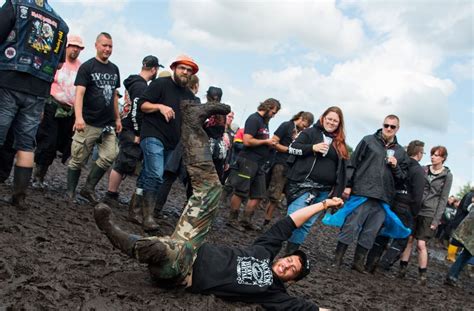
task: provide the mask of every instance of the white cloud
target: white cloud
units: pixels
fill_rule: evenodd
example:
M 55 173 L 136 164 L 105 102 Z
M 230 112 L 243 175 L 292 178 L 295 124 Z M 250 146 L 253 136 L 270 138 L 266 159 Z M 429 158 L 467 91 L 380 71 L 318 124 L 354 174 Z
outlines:
M 298 42 L 303 47 L 316 49 L 322 53 L 334 55 L 347 55 L 358 49 L 364 40 L 364 34 L 360 20 L 347 18 L 335 5 L 335 0 L 313 1 L 225 1 L 211 0 L 209 1 L 171 1 L 170 6 L 174 22 L 171 32 L 172 36 L 189 44 L 200 44 L 211 48 L 250 51 L 271 52 L 286 46 L 290 42 Z
M 105 9 L 116 11 L 120 11 L 131 1 L 129 0 L 83 0 L 79 1 L 75 0 L 62 0 L 61 2 L 68 5 L 73 5 L 75 6 L 80 5 L 84 7 L 107 8 Z
M 472 80 L 474 75 L 474 59 L 472 58 L 464 62 L 460 63 L 456 63 L 451 66 L 451 72 L 454 77 L 459 80 Z
M 346 62 L 337 64 L 328 75 L 322 75 L 315 67 L 288 67 L 280 71 L 267 70 L 255 72 L 253 76 L 254 81 L 258 86 L 280 98 L 295 110 L 307 108 L 316 103 L 325 107 L 332 105 L 341 106 L 347 114 L 361 123 L 374 123 L 379 124 L 382 117 L 390 113 L 398 114 L 405 124 L 415 124 L 422 127 L 435 129 L 441 131 L 447 128 L 448 113 L 447 98 L 454 91 L 455 87 L 452 81 L 436 77 L 432 72 L 439 62 L 437 53 L 407 39 L 400 38 L 389 40 L 379 46 L 374 47 L 359 57 Z M 320 112 L 324 107 L 318 107 Z

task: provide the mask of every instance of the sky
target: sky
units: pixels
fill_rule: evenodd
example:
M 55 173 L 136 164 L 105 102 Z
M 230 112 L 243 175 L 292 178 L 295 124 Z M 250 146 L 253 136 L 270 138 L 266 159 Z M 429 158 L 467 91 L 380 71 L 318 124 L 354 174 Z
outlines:
M 301 110 L 310 111 L 318 118 L 328 106 L 338 106 L 343 110 L 348 144 L 355 147 L 362 138 L 380 128 L 386 115 L 395 114 L 400 117 L 400 129 L 397 135 L 400 144 L 406 145 L 413 139 L 424 140 L 426 154 L 420 164 L 430 163 L 429 150 L 436 145 L 446 145 L 449 155 L 446 163 L 455 177 L 451 193 L 456 194 L 462 185 L 474 181 L 473 87 L 474 53 L 474 0 L 376 0 L 368 1 L 346 0 L 289 1 L 245 0 L 171 1 L 131 0 L 49 0 L 50 5 L 63 17 L 70 27 L 70 33 L 82 35 L 86 46 L 80 57 L 83 61 L 95 56 L 94 42 L 96 35 L 102 31 L 109 32 L 113 38 L 114 48 L 110 60 L 120 67 L 122 82 L 128 75 L 138 73 L 144 56 L 151 54 L 156 56 L 167 69 L 178 54 L 189 54 L 199 65 L 200 90 L 198 96 L 205 102 L 205 93 L 210 85 L 223 88 L 223 102 L 230 104 L 236 115 L 235 122 L 242 126 L 249 115 L 255 111 L 259 103 L 272 96 L 282 102 L 282 109 L 269 125 L 272 132 L 282 123 Z

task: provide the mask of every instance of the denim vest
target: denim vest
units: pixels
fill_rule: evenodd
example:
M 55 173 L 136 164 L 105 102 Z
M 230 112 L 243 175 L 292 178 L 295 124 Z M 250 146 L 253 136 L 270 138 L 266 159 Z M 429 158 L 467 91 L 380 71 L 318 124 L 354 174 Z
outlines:
M 4 42 L 0 44 L 0 70 L 8 70 L 24 72 L 28 73 L 38 78 L 49 82 L 53 81 L 55 72 L 65 48 L 66 38 L 69 29 L 65 22 L 55 12 L 45 0 L 11 0 L 13 6 L 15 17 L 15 24 L 8 37 Z

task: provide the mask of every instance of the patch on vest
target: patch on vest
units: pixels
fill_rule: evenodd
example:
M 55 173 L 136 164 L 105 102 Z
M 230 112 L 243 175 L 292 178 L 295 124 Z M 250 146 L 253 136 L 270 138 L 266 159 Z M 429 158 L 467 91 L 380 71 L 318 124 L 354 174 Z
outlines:
M 28 7 L 24 6 L 20 6 L 20 18 L 25 19 L 27 18 L 28 12 Z
M 269 259 L 265 259 L 263 260 L 252 257 L 237 257 L 237 283 L 243 285 L 249 285 L 262 287 L 266 286 L 270 286 L 273 282 L 273 276 L 271 268 Z
M 5 49 L 5 56 L 9 59 L 11 59 L 15 57 L 16 56 L 16 52 L 15 48 L 11 47 L 7 47 L 9 48 Z

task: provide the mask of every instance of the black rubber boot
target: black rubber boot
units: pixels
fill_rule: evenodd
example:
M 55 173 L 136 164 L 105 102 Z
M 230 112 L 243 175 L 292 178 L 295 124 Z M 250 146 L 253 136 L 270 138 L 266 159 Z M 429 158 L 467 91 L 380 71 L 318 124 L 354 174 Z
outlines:
M 405 278 L 408 268 L 408 262 L 400 261 L 400 264 L 398 276 L 400 278 Z
M 419 268 L 419 284 L 422 286 L 426 286 L 427 282 L 427 270 L 428 269 L 424 268 L 425 269 Z
M 33 169 L 24 167 L 14 166 L 13 192 L 11 202 L 11 204 L 21 209 L 26 209 L 25 200 L 26 194 L 26 190 L 28 186 L 32 173 Z
M 114 222 L 111 218 L 112 213 L 111 208 L 107 205 L 103 203 L 100 203 L 95 206 L 94 211 L 94 218 L 99 229 L 103 231 L 106 235 L 114 247 L 118 248 L 120 250 L 124 253 L 133 258 L 135 258 L 133 252 L 136 241 L 143 237 L 136 235 L 130 234 L 120 229 Z
M 36 165 L 33 170 L 33 187 L 42 189 L 45 188 L 46 184 L 44 182 L 44 178 L 48 170 L 49 166 L 42 165 L 36 164 Z
M 348 247 L 348 245 L 340 242 L 338 242 L 336 248 L 334 261 L 333 266 L 340 268 L 340 267 L 342 264 L 345 253 Z
M 298 250 L 301 244 L 294 243 L 287 241 L 286 250 L 286 255 L 291 254 L 297 250 Z
M 360 273 L 366 274 L 365 267 L 364 268 L 365 257 L 368 251 L 367 249 L 358 244 L 355 251 L 354 257 L 354 261 L 352 267 L 352 268 Z
M 141 225 L 142 223 L 142 212 L 140 208 L 142 204 L 143 195 L 138 195 L 135 191 L 133 194 L 130 202 L 128 216 L 128 220 L 133 223 Z
M 103 200 L 104 203 L 114 208 L 118 208 L 119 206 L 119 193 L 117 192 L 113 192 L 107 191 Z
M 261 230 L 260 227 L 254 224 L 252 219 L 254 215 L 254 212 L 250 212 L 244 211 L 243 217 L 242 218 L 240 222 L 240 224 L 243 228 L 248 230 L 259 231 Z
M 95 187 L 106 172 L 107 171 L 101 168 L 95 163 L 93 163 L 85 184 L 83 188 L 81 189 L 80 194 L 82 196 L 88 200 L 92 203 L 97 203 L 97 198 L 95 194 Z
M 68 198 L 72 200 L 74 199 L 76 194 L 76 190 L 79 180 L 81 174 L 81 170 L 74 170 L 70 168 L 68 168 L 67 175 L 67 194 Z
M 376 244 L 374 244 L 372 248 L 368 253 L 366 262 L 365 267 L 366 271 L 370 273 L 375 273 L 375 271 L 377 267 L 381 257 L 384 251 L 384 247 L 380 245 Z
M 141 208 L 142 208 L 143 218 L 143 228 L 146 232 L 158 230 L 159 226 L 155 221 L 153 217 L 153 213 L 156 203 L 156 192 L 148 191 L 144 191 L 144 193 Z

